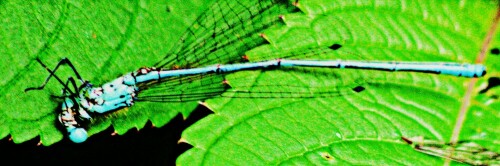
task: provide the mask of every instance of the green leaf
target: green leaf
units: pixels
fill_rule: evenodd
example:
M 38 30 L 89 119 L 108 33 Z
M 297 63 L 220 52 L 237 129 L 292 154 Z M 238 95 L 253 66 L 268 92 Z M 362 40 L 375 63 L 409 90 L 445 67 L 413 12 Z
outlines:
M 179 157 L 178 164 L 195 163 L 243 163 L 270 164 L 274 163 L 321 164 L 440 164 L 443 160 L 416 152 L 400 140 L 400 136 L 425 136 L 439 140 L 449 140 L 462 102 L 468 79 L 426 74 L 381 72 L 352 70 L 304 70 L 294 71 L 251 71 L 238 73 L 229 76 L 231 85 L 237 89 L 266 90 L 260 85 L 274 83 L 281 85 L 309 85 L 319 92 L 325 89 L 338 90 L 338 95 L 325 98 L 261 99 L 221 98 L 207 101 L 206 105 L 216 112 L 185 131 L 183 137 L 185 142 L 191 143 L 195 147 Z M 82 76 L 93 83 L 99 85 L 142 66 L 150 66 L 164 57 L 186 29 L 210 2 L 200 1 L 185 1 L 168 3 L 152 1 L 128 2 L 85 2 L 56 0 L 48 2 L 34 2 L 0 1 L 0 55 L 5 58 L 0 67 L 0 138 L 11 135 L 14 142 L 19 143 L 39 136 L 44 145 L 50 145 L 61 140 L 65 134 L 56 127 L 57 106 L 61 103 L 49 95 L 60 95 L 61 86 L 52 79 L 44 91 L 22 92 L 26 88 L 40 85 L 48 74 L 33 58 L 38 57 L 51 68 L 63 57 L 69 57 L 74 62 Z M 254 61 L 275 58 L 262 53 L 278 51 L 276 55 L 308 47 L 324 47 L 334 43 L 343 44 L 341 51 L 316 58 L 384 60 L 473 62 L 495 14 L 496 4 L 490 1 L 468 2 L 430 2 L 392 1 L 382 2 L 368 1 L 360 3 L 356 1 L 299 1 L 298 6 L 302 12 L 283 16 L 287 26 L 269 29 L 263 33 L 271 44 L 248 51 L 249 58 Z M 128 109 L 124 109 L 95 120 L 90 129 L 91 135 L 113 126 L 120 135 L 131 128 L 142 128 L 148 119 L 156 126 L 162 126 L 179 113 L 188 116 L 197 103 L 139 103 Z M 493 108 L 498 108 L 499 102 L 492 97 L 499 92 L 497 87 L 484 94 L 475 95 L 459 139 L 479 140 L 486 147 L 498 151 L 498 112 Z M 498 58 L 493 57 L 486 62 L 489 77 L 498 76 Z M 367 89 L 359 94 L 349 91 L 355 85 L 362 85 Z M 69 69 L 63 69 L 57 73 L 63 78 L 74 75 Z M 497 36 L 493 42 L 495 48 L 499 41 Z M 242 77 L 252 78 L 242 82 Z M 486 83 L 486 78 L 478 81 Z
M 462 104 L 470 99 L 471 106 L 467 108 L 466 121 L 459 134 L 459 140 L 474 140 L 491 149 L 498 150 L 499 127 L 498 101 L 488 104 L 475 98 L 464 98 L 470 79 L 452 77 L 440 75 L 375 71 L 328 69 L 315 70 L 304 69 L 296 71 L 257 71 L 239 72 L 227 77 L 231 87 L 257 91 L 262 90 L 262 85 L 271 83 L 281 85 L 287 90 L 285 85 L 317 87 L 342 90 L 339 96 L 323 98 L 261 99 L 229 98 L 219 98 L 206 101 L 205 105 L 215 112 L 188 128 L 181 139 L 194 147 L 180 156 L 176 163 L 180 165 L 213 165 L 223 163 L 232 164 L 265 165 L 286 164 L 303 165 L 310 164 L 323 165 L 327 164 L 384 165 L 441 165 L 446 160 L 417 152 L 401 140 L 402 136 L 408 137 L 421 136 L 446 142 L 451 139 Z M 460 2 L 412 1 L 298 1 L 297 5 L 303 13 L 283 15 L 287 26 L 267 30 L 264 35 L 270 44 L 246 52 L 250 60 L 270 59 L 269 52 L 289 52 L 306 47 L 327 47 L 334 43 L 343 44 L 340 53 L 307 57 L 311 59 L 349 59 L 415 61 L 440 61 L 474 63 L 494 17 L 497 7 L 496 3 L 489 1 Z M 347 93 L 352 84 L 359 83 L 367 89 L 359 93 Z M 496 64 L 487 62 L 488 73 L 499 73 Z M 473 96 L 481 96 L 479 92 L 483 87 L 476 87 Z M 315 72 L 331 74 L 311 74 Z

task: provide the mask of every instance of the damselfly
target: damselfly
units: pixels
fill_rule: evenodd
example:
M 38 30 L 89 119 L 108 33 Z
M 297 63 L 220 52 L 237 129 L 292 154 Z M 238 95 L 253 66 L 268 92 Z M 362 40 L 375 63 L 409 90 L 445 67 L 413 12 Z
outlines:
M 262 30 L 279 23 L 280 15 L 293 11 L 294 7 L 286 3 L 272 0 L 265 1 L 223 2 L 217 2 L 201 16 L 195 22 L 187 31 L 169 55 L 152 67 L 145 67 L 117 78 L 101 86 L 94 86 L 89 82 L 84 80 L 77 71 L 75 66 L 67 59 L 62 59 L 54 69 L 49 69 L 40 59 L 36 59 L 50 74 L 41 87 L 25 89 L 26 91 L 43 89 L 50 79 L 54 78 L 64 87 L 63 91 L 64 99 L 59 116 L 59 122 L 66 128 L 69 138 L 76 143 L 83 142 L 88 138 L 85 126 L 93 116 L 114 111 L 124 107 L 130 107 L 137 101 L 145 100 L 150 101 L 175 102 L 202 100 L 220 96 L 232 88 L 224 78 L 225 74 L 246 70 L 279 70 L 294 67 L 317 68 L 345 68 L 398 71 L 423 72 L 468 77 L 477 77 L 485 75 L 485 67 L 481 65 L 434 62 L 395 62 L 373 61 L 325 60 L 311 59 L 315 55 L 328 50 L 337 50 L 343 47 L 337 43 L 324 48 L 313 48 L 307 50 L 320 50 L 309 52 L 307 59 L 300 59 L 300 53 L 284 54 L 274 58 L 270 58 L 255 62 L 249 62 L 249 57 L 243 56 L 245 51 L 263 44 L 265 41 L 259 34 Z M 336 92 L 325 89 L 316 93 L 311 92 L 299 93 L 290 92 L 281 94 L 277 97 L 315 97 L 328 96 Z M 73 77 L 64 82 L 55 73 L 60 66 L 67 64 L 74 72 L 77 79 L 82 83 L 79 87 Z M 275 97 L 275 89 L 270 89 L 251 97 Z M 146 92 L 159 86 L 168 87 L 153 93 Z M 362 91 L 364 87 L 354 87 L 354 91 Z

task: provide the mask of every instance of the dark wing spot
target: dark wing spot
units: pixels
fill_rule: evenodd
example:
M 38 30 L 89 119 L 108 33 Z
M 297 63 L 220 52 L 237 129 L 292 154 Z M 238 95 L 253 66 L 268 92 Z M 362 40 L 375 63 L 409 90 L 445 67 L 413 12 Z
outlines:
M 488 79 L 488 86 L 480 91 L 479 93 L 485 93 L 491 89 L 496 87 L 499 86 L 500 86 L 500 77 L 492 77 Z M 492 97 L 494 97 L 493 95 Z
M 334 44 L 328 47 L 329 48 L 333 50 L 337 50 L 341 48 L 343 46 L 339 44 Z
M 500 49 L 496 48 L 494 48 L 490 50 L 490 53 L 494 55 L 499 55 L 500 53 Z
M 358 86 L 352 89 L 352 90 L 359 93 L 360 92 L 366 89 L 362 86 Z

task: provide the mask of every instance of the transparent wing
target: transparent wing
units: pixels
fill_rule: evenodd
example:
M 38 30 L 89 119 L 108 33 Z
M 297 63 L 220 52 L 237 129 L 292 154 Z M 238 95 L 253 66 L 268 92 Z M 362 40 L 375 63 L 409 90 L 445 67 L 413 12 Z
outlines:
M 180 40 L 172 49 L 168 55 L 154 66 L 163 70 L 190 68 L 216 64 L 220 64 L 237 63 L 247 61 L 243 57 L 245 52 L 266 42 L 259 34 L 267 28 L 275 25 L 282 24 L 279 16 L 290 12 L 297 9 L 286 1 L 276 0 L 254 0 L 240 1 L 224 0 L 222 1 L 217 1 L 200 16 L 196 20 L 186 31 L 182 36 Z M 142 91 L 139 100 L 156 101 L 162 102 L 200 100 L 215 96 L 219 96 L 228 89 L 229 85 L 223 83 L 225 79 L 223 74 L 202 74 L 195 76 L 187 76 L 163 79 L 159 82 L 153 82 L 140 85 Z
M 345 84 L 338 81 L 338 76 L 326 72 L 310 71 L 313 69 L 301 68 L 290 68 L 282 70 L 269 70 L 245 71 L 246 73 L 230 75 L 226 74 L 202 74 L 194 76 L 188 76 L 174 77 L 156 82 L 154 86 L 138 86 L 145 89 L 138 94 L 138 101 L 168 102 L 201 101 L 207 99 L 217 97 L 244 98 L 317 98 L 332 97 L 355 94 L 364 90 L 363 83 L 359 82 Z M 220 80 L 214 83 L 215 78 Z M 223 79 L 227 76 L 228 79 Z
M 280 15 L 292 12 L 296 8 L 286 1 L 278 0 L 254 0 L 238 1 L 226 0 L 224 1 L 217 1 L 192 24 L 166 57 L 155 65 L 154 67 L 168 69 L 187 68 L 191 68 L 215 64 L 224 64 L 241 62 L 245 60 L 243 57 L 245 51 L 249 50 L 266 42 L 259 34 L 264 30 L 274 25 L 281 24 Z
M 364 90 L 363 84 L 365 84 L 364 80 L 358 80 L 347 82 L 342 78 L 333 71 L 339 69 L 320 68 L 287 67 L 278 70 L 271 68 L 247 71 L 241 71 L 237 73 L 214 73 L 175 77 L 166 78 L 158 81 L 139 84 L 139 88 L 142 90 L 137 99 L 144 101 L 167 102 L 197 101 L 215 97 L 250 98 L 307 98 L 330 97 L 352 94 L 360 92 Z M 338 58 L 337 54 L 342 54 L 328 47 L 320 47 L 316 48 L 302 49 L 284 51 L 280 51 L 270 50 L 261 54 L 264 55 L 281 58 L 294 59 L 334 59 Z M 253 57 L 260 59 L 257 55 Z
M 213 97 L 218 96 L 229 87 L 223 83 L 225 78 L 220 75 L 218 76 L 212 73 L 213 74 L 204 74 L 189 76 L 174 77 L 163 79 L 159 81 L 150 82 L 137 85 L 141 91 L 138 96 L 138 101 L 166 102 L 198 101 Z
M 208 65 L 238 63 L 245 62 L 249 59 L 244 58 L 245 52 L 265 43 L 264 39 L 260 36 L 261 32 L 269 27 L 281 24 L 280 15 L 293 12 L 296 8 L 287 1 L 275 0 L 262 0 L 234 1 L 217 1 L 190 26 L 177 44 L 165 58 L 159 62 L 155 66 L 164 70 L 201 67 Z M 287 72 L 269 71 L 261 70 L 255 72 L 263 72 L 257 75 L 272 78 L 264 79 L 249 80 L 248 75 L 208 74 L 167 78 L 159 81 L 140 84 L 141 92 L 137 98 L 143 101 L 166 102 L 177 102 L 208 99 L 213 97 L 278 98 L 303 97 L 320 97 L 337 96 L 343 93 L 334 85 L 323 85 L 313 86 L 312 83 L 293 84 L 293 82 L 300 82 L 300 80 L 290 81 L 292 75 L 305 72 L 319 74 L 306 69 L 287 69 Z M 274 51 L 261 54 L 257 56 L 252 56 L 252 61 L 257 61 L 278 58 L 303 58 L 308 57 L 317 58 L 317 55 L 323 55 L 328 48 L 309 49 L 292 51 L 285 53 L 279 53 L 283 51 Z M 329 73 L 316 78 L 328 79 L 335 83 L 336 76 Z M 269 79 L 282 81 L 265 81 Z M 252 81 L 251 85 L 244 83 Z

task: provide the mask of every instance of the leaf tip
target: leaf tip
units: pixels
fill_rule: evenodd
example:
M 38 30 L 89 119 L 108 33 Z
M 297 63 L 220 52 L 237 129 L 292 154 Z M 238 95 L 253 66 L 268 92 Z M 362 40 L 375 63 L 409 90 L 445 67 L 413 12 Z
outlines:
M 186 115 L 182 114 L 181 115 L 184 122 L 188 117 Z
M 209 107 L 207 103 L 205 102 L 199 102 L 200 105 L 203 106 L 213 112 L 213 109 Z
M 242 57 L 241 55 L 242 61 L 247 62 L 249 62 L 249 58 L 248 55 L 243 55 Z
M 229 89 L 230 88 L 231 88 L 230 82 L 229 81 L 225 79 L 225 80 L 222 81 L 222 83 L 225 87 Z
M 184 143 L 188 143 L 189 144 L 186 139 L 185 139 L 181 137 L 178 141 L 177 143 L 179 144 Z
M 201 106 L 207 107 L 207 106 L 206 102 L 202 101 L 201 101 L 197 104 L 203 105 Z
M 269 42 L 267 41 L 269 41 L 267 35 L 263 34 L 265 33 L 260 33 L 259 36 L 263 38 L 264 40 L 265 38 L 265 41 Z

